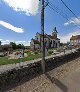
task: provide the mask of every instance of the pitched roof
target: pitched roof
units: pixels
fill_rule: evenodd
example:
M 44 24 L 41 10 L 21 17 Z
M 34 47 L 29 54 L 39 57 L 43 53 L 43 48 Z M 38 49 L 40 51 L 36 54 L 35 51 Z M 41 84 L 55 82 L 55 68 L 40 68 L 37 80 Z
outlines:
M 4 48 L 11 48 L 12 46 L 13 45 L 6 44 L 4 45 L 0 45 L 0 49 L 1 47 Z
M 44 34 L 44 38 L 54 39 L 57 40 L 61 40 L 58 38 L 54 38 L 56 37 L 46 34 Z M 43 35 L 37 32 L 40 36 L 41 37 L 43 37 Z
M 46 33 L 45 35 L 44 33 L 44 38 L 48 38 L 46 35 Z M 40 35 L 42 38 L 43 36 L 42 34 L 41 34 Z
M 71 40 L 75 40 L 80 39 L 80 35 L 75 35 L 77 36 L 73 36 L 69 39 Z
M 44 34 L 44 38 L 49 38 L 47 34 Z M 37 32 L 40 36 L 41 37 L 43 37 L 43 35 Z
M 36 44 L 40 44 L 40 42 L 38 40 L 32 39 L 35 45 Z
M 61 40 L 59 38 L 55 38 L 54 36 L 48 35 L 49 38 L 57 40 Z

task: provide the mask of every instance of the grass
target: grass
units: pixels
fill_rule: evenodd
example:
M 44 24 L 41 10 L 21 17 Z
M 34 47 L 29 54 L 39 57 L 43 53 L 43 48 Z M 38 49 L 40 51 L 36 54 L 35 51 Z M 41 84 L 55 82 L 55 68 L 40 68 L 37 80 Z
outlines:
M 23 62 L 32 60 L 37 59 L 41 57 L 41 54 L 31 54 L 31 52 L 26 53 L 28 54 L 28 56 L 24 58 L 20 59 L 12 59 L 10 60 L 6 57 L 0 57 L 0 65 L 5 65 L 10 64 Z
M 41 56 L 41 52 L 40 54 L 36 53 L 37 54 L 31 54 L 31 52 L 27 52 L 27 54 L 28 56 L 24 58 L 20 59 L 10 59 L 10 60 L 6 57 L 0 57 L 0 65 L 4 65 L 11 64 L 16 63 L 14 64 L 18 63 L 28 61 L 36 59 L 41 58 L 42 54 Z M 53 51 L 53 53 L 55 49 L 49 49 L 49 51 Z M 47 55 L 50 55 L 48 56 L 52 55 L 52 53 Z

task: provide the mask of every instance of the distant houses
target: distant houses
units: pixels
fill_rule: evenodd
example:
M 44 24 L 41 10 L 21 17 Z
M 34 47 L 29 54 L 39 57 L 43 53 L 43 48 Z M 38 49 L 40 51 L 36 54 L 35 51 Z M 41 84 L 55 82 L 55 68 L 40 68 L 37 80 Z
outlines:
M 6 55 L 9 54 L 13 52 L 13 49 L 12 46 L 9 44 L 2 45 L 0 44 L 0 55 Z M 1 43 L 1 42 L 0 42 Z
M 53 30 L 51 35 L 46 34 L 44 35 L 44 39 L 45 47 L 48 48 L 58 48 L 60 45 L 60 40 L 57 36 L 57 32 L 58 33 L 56 29 L 56 26 Z M 42 39 L 43 35 L 37 32 L 34 40 L 32 37 L 30 44 L 32 50 L 41 49 L 42 45 Z
M 75 46 L 80 47 L 80 35 L 75 35 L 77 36 L 72 36 L 70 39 L 70 45 L 74 45 Z

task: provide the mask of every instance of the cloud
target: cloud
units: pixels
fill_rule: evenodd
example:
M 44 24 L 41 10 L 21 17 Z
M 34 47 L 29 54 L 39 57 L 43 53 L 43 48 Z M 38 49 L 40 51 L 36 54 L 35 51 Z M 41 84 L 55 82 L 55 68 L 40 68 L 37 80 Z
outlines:
M 7 44 L 11 43 L 10 42 L 10 40 L 3 40 L 1 41 L 2 45 Z
M 15 41 L 16 44 L 22 44 L 26 46 L 30 46 L 30 41 L 26 42 L 28 41 Z
M 6 22 L 2 21 L 0 21 L 0 25 L 8 29 L 18 33 L 23 33 L 24 32 L 22 28 L 15 27 L 12 25 Z
M 19 44 L 23 44 L 25 46 L 30 46 L 30 41 L 26 42 L 28 41 L 17 41 L 7 40 L 3 40 L 1 41 L 3 46 L 5 44 L 10 44 L 10 42 L 14 42 L 18 45 Z
M 27 41 L 16 41 L 15 43 L 19 44 L 20 43 L 25 43 Z
M 71 18 L 68 22 L 64 23 L 64 26 L 67 26 L 71 24 L 80 26 L 80 17 L 76 18 Z
M 3 39 L 0 39 L 1 42 Z
M 59 36 L 61 42 L 64 43 L 69 42 L 71 37 L 72 37 L 72 35 L 76 36 L 74 35 L 80 35 L 80 30 L 76 30 L 78 31 L 75 31 L 66 35 L 62 36 Z
M 27 15 L 36 15 L 38 11 L 39 4 L 39 0 L 3 0 L 3 2 L 4 2 L 10 7 L 14 10 L 18 12 L 22 12 L 26 14 Z

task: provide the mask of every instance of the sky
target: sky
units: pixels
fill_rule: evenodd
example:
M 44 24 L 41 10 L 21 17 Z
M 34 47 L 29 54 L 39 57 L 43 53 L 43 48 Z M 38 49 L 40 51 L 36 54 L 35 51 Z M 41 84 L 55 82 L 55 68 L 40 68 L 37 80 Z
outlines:
M 2 43 L 3 44 L 7 44 L 12 41 L 18 44 L 30 45 L 30 42 L 33 37 L 34 39 L 37 32 L 41 33 L 41 1 L 37 0 L 0 0 L 0 40 Z M 80 35 L 80 5 L 80 1 L 78 0 L 63 0 L 66 4 L 77 16 L 77 18 L 65 7 L 61 1 L 62 0 L 49 0 L 50 5 L 54 8 L 54 11 L 47 6 L 45 9 L 45 33 L 50 34 L 52 33 L 54 27 L 56 27 L 58 32 L 58 37 L 60 38 L 61 42 L 65 42 L 64 43 L 70 40 L 70 37 L 73 35 Z M 61 16 L 62 15 L 68 19 L 69 20 L 67 20 Z M 60 13 L 59 14 L 55 12 L 56 10 Z

